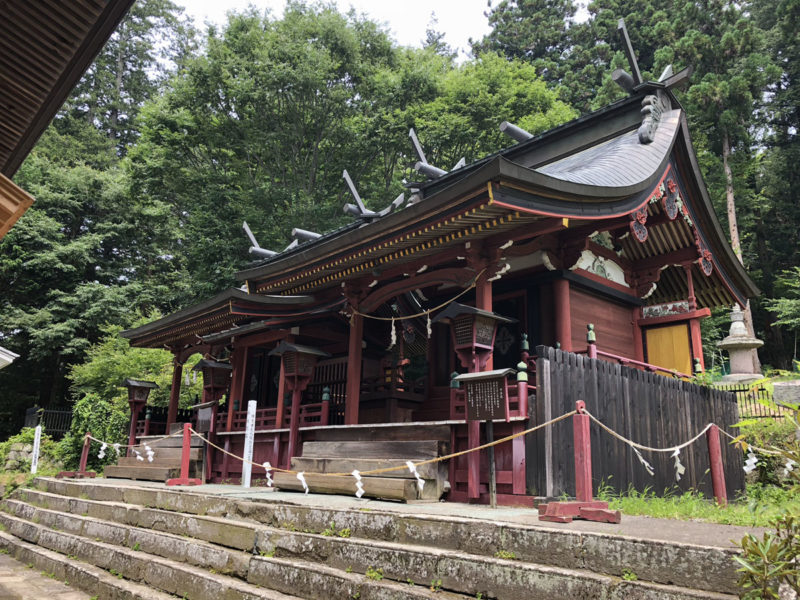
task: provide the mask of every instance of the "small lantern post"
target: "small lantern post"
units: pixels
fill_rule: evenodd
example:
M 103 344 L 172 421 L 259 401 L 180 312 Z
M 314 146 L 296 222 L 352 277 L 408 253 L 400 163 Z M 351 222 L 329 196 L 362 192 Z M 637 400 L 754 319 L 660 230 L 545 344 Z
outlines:
M 155 382 L 138 380 L 127 378 L 124 381 L 124 385 L 128 390 L 128 399 L 131 411 L 131 419 L 128 445 L 133 446 L 136 442 L 136 431 L 139 414 L 146 404 L 151 390 L 159 387 Z M 128 455 L 131 455 L 132 451 L 130 446 L 128 450 Z
M 485 367 L 492 354 L 498 326 L 501 323 L 512 323 L 516 321 L 495 313 L 453 302 L 433 319 L 433 321 L 450 324 L 452 343 L 462 365 L 470 373 L 478 373 Z M 480 465 L 479 456 L 475 451 L 467 456 L 468 470 L 468 497 L 474 499 L 479 498 Z M 474 448 L 480 445 L 480 421 L 467 418 L 468 448 Z
M 287 463 L 296 455 L 299 436 L 300 404 L 302 393 L 307 387 L 313 377 L 314 369 L 319 359 L 330 357 L 329 353 L 310 347 L 293 344 L 284 340 L 268 354 L 281 356 L 285 383 L 288 389 L 292 392 L 289 440 Z

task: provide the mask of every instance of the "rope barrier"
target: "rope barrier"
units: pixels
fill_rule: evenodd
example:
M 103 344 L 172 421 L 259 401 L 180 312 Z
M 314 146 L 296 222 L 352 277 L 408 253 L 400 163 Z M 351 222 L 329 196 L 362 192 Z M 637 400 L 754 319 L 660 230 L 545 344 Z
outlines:
M 418 462 L 407 461 L 402 465 L 362 471 L 323 473 L 311 473 L 312 475 L 330 477 L 354 477 L 357 489 L 356 494 L 359 498 L 363 493 L 362 476 L 378 475 L 408 469 L 415 478 L 421 492 L 424 482 L 417 471 L 418 467 L 441 462 L 493 447 L 553 425 L 577 414 L 575 409 L 560 416 L 525 430 L 476 447 Z M 680 480 L 686 468 L 681 464 L 679 456 L 681 450 L 693 444 L 710 430 L 714 423 L 709 423 L 697 434 L 683 443 L 665 448 L 650 447 L 633 441 L 614 430 L 584 409 L 582 413 L 586 415 L 604 431 L 613 437 L 631 447 L 649 474 L 654 476 L 654 469 L 643 457 L 639 451 L 665 453 L 670 451 L 675 460 L 676 480 Z M 305 478 L 306 472 L 275 467 L 266 462 L 259 464 L 241 457 L 212 442 L 190 427 L 190 434 L 201 439 L 204 443 L 222 453 L 239 461 L 265 470 L 269 486 L 272 486 L 271 471 L 295 475 L 303 485 L 306 494 L 309 490 Z M 753 451 L 768 455 L 777 456 L 783 455 L 780 451 L 761 448 L 745 442 L 742 436 L 735 436 L 717 426 L 719 431 L 748 452 L 748 458 L 744 468 L 747 473 L 755 469 L 758 460 Z M 136 448 L 146 448 L 148 460 L 152 461 L 153 452 L 149 444 L 182 435 L 180 430 L 149 442 L 131 445 L 111 444 L 90 435 L 83 436 L 85 439 L 102 444 L 98 457 L 103 458 L 105 449 L 110 445 L 119 453 L 120 448 L 133 449 L 139 459 L 143 460 Z M 794 468 L 794 462 L 789 459 L 786 466 L 787 472 Z
M 573 410 L 551 420 L 515 434 L 476 447 L 427 460 L 418 462 L 412 462 L 415 468 L 421 466 L 440 462 L 492 447 L 531 433 L 575 415 L 577 411 Z M 223 453 L 244 463 L 267 470 L 298 475 L 298 471 L 271 466 L 267 469 L 261 464 L 247 460 L 211 442 L 194 430 L 190 429 L 192 435 L 200 438 L 207 444 Z M 382 474 L 406 469 L 411 467 L 403 463 L 403 465 L 358 472 L 361 476 Z M 315 475 L 335 477 L 352 476 L 352 472 L 332 473 L 311 473 Z
M 584 413 L 588 415 L 591 420 L 612 436 L 634 448 L 641 450 L 655 452 L 674 452 L 689 446 L 706 433 L 714 424 L 710 423 L 701 431 L 695 436 L 682 444 L 666 448 L 655 448 L 642 445 L 626 438 L 609 427 L 596 418 L 584 409 Z

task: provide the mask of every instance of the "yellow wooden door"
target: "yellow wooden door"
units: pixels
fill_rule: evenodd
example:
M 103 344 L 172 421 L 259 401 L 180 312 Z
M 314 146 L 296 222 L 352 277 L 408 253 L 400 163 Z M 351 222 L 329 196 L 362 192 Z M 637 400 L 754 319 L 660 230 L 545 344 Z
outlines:
M 688 325 L 683 324 L 651 328 L 645 330 L 647 352 L 647 362 L 668 369 L 674 369 L 683 373 L 692 374 L 691 350 Z

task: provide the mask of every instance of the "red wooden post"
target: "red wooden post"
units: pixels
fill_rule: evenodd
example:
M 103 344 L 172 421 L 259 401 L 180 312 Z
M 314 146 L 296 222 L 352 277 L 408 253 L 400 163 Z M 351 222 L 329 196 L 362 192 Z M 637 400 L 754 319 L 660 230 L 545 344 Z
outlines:
M 577 414 L 573 415 L 573 435 L 574 447 L 576 498 L 579 502 L 592 502 L 592 477 L 590 431 L 590 420 L 588 415 L 584 413 L 585 405 L 584 401 L 576 401 Z
M 187 485 L 199 485 L 203 482 L 197 478 L 190 478 L 189 473 L 191 458 L 191 438 L 192 436 L 190 423 L 184 423 L 183 430 L 183 440 L 181 462 L 181 472 L 179 478 L 173 478 L 166 481 L 166 486 Z
M 576 401 L 576 413 L 573 417 L 573 435 L 574 449 L 576 501 L 554 502 L 539 505 L 539 520 L 565 523 L 577 518 L 602 522 L 617 523 L 621 522 L 621 515 L 619 511 L 609 509 L 607 502 L 593 500 L 592 491 L 592 476 L 590 430 L 590 417 L 585 412 L 585 403 L 581 401 Z
M 478 452 L 472 452 L 467 455 L 468 475 L 468 497 L 472 499 L 476 499 L 480 497 L 480 457 Z M 468 437 L 468 448 L 474 448 L 480 446 L 480 421 L 475 420 L 473 421 L 467 421 Z
M 129 431 L 129 438 L 128 445 L 131 446 L 135 445 L 136 435 L 136 431 L 138 423 L 138 418 L 140 410 L 131 410 L 131 419 Z M 131 449 L 129 446 L 127 453 L 128 457 L 132 455 Z
M 712 424 L 706 433 L 709 452 L 709 458 L 713 492 L 717 503 L 722 506 L 727 505 L 727 496 L 720 440 L 718 425 Z
M 297 455 L 297 450 L 299 434 L 300 410 L 300 406 L 302 391 L 296 386 L 292 393 L 292 398 L 290 418 L 289 440 L 287 461 L 290 462 L 293 457 Z
M 166 429 L 166 434 L 169 434 L 171 425 L 176 421 L 179 404 L 183 364 L 178 361 L 178 357 L 176 356 L 173 362 L 173 374 L 169 402 Z
M 562 351 L 572 351 L 571 311 L 570 308 L 570 290 L 569 281 L 565 279 L 558 279 L 553 282 L 553 286 L 555 317 L 555 331 L 556 341 L 560 342 Z
M 87 432 L 84 439 L 84 443 L 81 454 L 79 465 L 79 469 L 78 473 L 86 473 L 86 472 L 91 441 L 90 439 L 91 433 Z
M 358 424 L 361 381 L 363 325 L 363 317 L 359 314 L 354 314 L 352 318 L 349 335 L 345 409 L 345 424 L 350 425 Z
M 59 472 L 56 476 L 56 478 L 94 478 L 97 473 L 86 471 L 87 467 L 91 441 L 90 439 L 91 433 L 87 431 L 85 435 L 84 442 L 79 463 L 79 470 L 70 472 L 66 471 Z

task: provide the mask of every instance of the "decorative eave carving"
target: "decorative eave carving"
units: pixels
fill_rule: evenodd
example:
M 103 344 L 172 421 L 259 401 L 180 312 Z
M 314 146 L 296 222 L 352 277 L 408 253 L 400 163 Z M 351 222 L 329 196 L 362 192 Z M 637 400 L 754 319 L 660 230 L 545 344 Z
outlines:
M 638 136 L 640 144 L 648 144 L 654 141 L 656 132 L 660 124 L 663 113 L 670 111 L 672 109 L 671 102 L 667 94 L 662 90 L 658 89 L 655 94 L 650 94 L 644 97 L 642 101 L 642 107 L 641 112 L 643 116 L 643 121 L 638 130 Z

